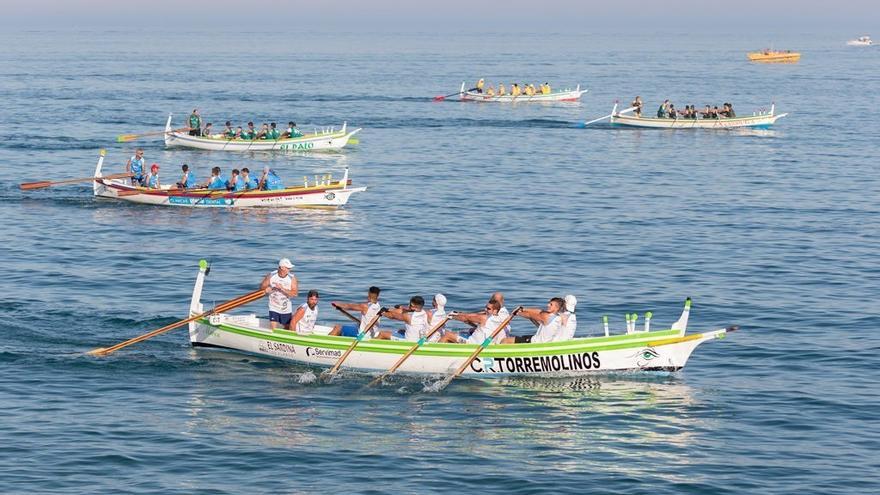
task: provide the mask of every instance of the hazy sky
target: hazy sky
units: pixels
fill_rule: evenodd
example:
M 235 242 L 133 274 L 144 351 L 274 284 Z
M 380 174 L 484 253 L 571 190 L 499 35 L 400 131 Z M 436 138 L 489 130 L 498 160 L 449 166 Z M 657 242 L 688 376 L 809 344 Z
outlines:
M 758 1 L 754 0 L 667 0 L 663 1 L 637 0 L 576 1 L 546 0 L 464 0 L 406 1 L 383 0 L 345 1 L 319 0 L 300 1 L 258 0 L 158 0 L 142 1 L 120 0 L 0 0 L 0 25 L 5 29 L 28 28 L 86 28 L 100 25 L 115 29 L 213 29 L 224 26 L 253 28 L 287 26 L 293 29 L 321 29 L 426 31 L 457 28 L 482 31 L 603 30 L 621 32 L 634 28 L 681 31 L 688 28 L 704 30 L 717 29 L 727 32 L 743 29 L 777 29 L 781 31 L 846 30 L 856 33 L 875 31 L 880 37 L 880 0 L 801 1 L 797 0 Z

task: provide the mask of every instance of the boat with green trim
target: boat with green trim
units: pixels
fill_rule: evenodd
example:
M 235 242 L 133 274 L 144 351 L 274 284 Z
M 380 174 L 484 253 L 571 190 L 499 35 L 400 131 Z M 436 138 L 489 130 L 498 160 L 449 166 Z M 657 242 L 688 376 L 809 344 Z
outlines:
M 361 128 L 351 129 L 347 128 L 347 122 L 343 123 L 341 129 L 329 128 L 320 130 L 316 129 L 314 133 L 292 138 L 268 139 L 232 139 L 216 134 L 209 137 L 189 135 L 186 131 L 173 130 L 171 124 L 173 114 L 169 114 L 165 128 L 164 139 L 166 147 L 179 147 L 218 151 L 330 151 L 339 150 L 354 141 L 353 136 L 362 130 Z
M 635 324 L 629 325 L 627 334 L 573 339 L 568 341 L 537 344 L 492 344 L 487 346 L 463 374 L 472 378 L 493 378 L 509 376 L 552 377 L 579 375 L 613 371 L 676 371 L 684 367 L 694 349 L 704 342 L 725 337 L 734 327 L 685 335 L 691 303 L 689 298 L 680 317 L 668 330 L 635 331 Z M 253 314 L 237 315 L 218 313 L 188 324 L 191 346 L 225 349 L 280 359 L 316 367 L 331 367 L 352 343 L 353 338 L 327 335 L 331 327 L 316 325 L 312 334 L 300 334 L 284 330 L 271 330 L 268 321 Z M 447 374 L 457 369 L 478 346 L 469 344 L 425 343 L 399 368 L 398 373 L 430 375 Z M 385 372 L 416 343 L 407 341 L 363 340 L 345 360 L 344 368 L 367 373 Z M 190 309 L 192 316 L 205 312 L 200 296 L 208 269 L 207 262 L 202 262 L 193 290 Z

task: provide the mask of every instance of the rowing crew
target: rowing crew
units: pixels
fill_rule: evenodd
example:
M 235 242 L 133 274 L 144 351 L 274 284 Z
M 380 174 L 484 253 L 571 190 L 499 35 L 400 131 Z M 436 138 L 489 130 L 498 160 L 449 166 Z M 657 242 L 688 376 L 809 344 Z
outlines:
M 187 164 L 182 164 L 180 180 L 175 184 L 177 189 L 194 189 L 225 190 L 235 192 L 243 192 L 255 190 L 277 190 L 284 189 L 283 182 L 274 170 L 268 166 L 264 166 L 262 175 L 257 179 L 251 176 L 249 168 L 233 169 L 228 180 L 222 173 L 220 167 L 213 167 L 211 177 L 205 182 L 199 183 Z M 160 167 L 156 162 L 151 165 L 148 173 L 144 173 L 145 166 L 142 149 L 137 149 L 135 155 L 130 158 L 126 166 L 126 172 L 132 173 L 131 184 L 135 186 L 145 187 L 151 189 L 162 189 L 159 173 Z
M 686 105 L 684 110 L 680 111 L 675 109 L 674 105 L 667 99 L 660 106 L 657 111 L 657 118 L 662 118 L 675 119 L 679 118 L 688 119 L 697 119 L 699 114 L 704 119 L 735 118 L 736 114 L 731 103 L 723 103 L 722 110 L 715 106 L 706 105 L 703 111 L 697 111 L 694 105 Z M 633 112 L 638 116 L 641 116 L 642 100 L 637 96 L 631 106 L 637 109 Z
M 510 314 L 504 304 L 504 295 L 499 292 L 493 293 L 482 312 L 466 313 L 445 311 L 446 297 L 439 293 L 432 298 L 431 309 L 425 309 L 425 299 L 418 295 L 411 297 L 408 304 L 385 309 L 379 302 L 381 288 L 371 285 L 363 302 L 331 302 L 332 306 L 344 312 L 361 313 L 357 323 L 334 326 L 328 335 L 389 340 L 419 341 L 426 338 L 430 342 L 481 344 L 503 325 L 491 342 L 497 344 L 558 342 L 573 339 L 577 325 L 575 310 L 577 302 L 575 296 L 569 295 L 564 298 L 555 297 L 549 300 L 545 308 L 524 308 L 516 315 L 528 319 L 538 328 L 535 334 L 527 336 L 510 336 Z M 268 295 L 270 328 L 275 331 L 279 326 L 300 334 L 312 334 L 317 321 L 319 294 L 316 290 L 309 290 L 306 301 L 294 310 L 290 299 L 298 296 L 298 282 L 291 270 L 294 266 L 288 258 L 279 260 L 278 269 L 265 275 L 260 286 Z M 449 318 L 474 326 L 469 335 L 445 329 L 445 323 Z M 398 330 L 378 329 L 378 322 L 383 317 L 403 323 L 403 328 Z
M 219 133 L 215 134 L 212 123 L 209 122 L 202 127 L 202 120 L 200 115 L 198 109 L 194 109 L 189 118 L 189 135 L 218 139 L 261 140 L 275 140 L 289 138 L 295 138 L 305 136 L 302 132 L 297 129 L 296 123 L 292 121 L 288 123 L 288 129 L 283 132 L 279 131 L 275 122 L 269 123 L 263 123 L 259 131 L 256 129 L 252 121 L 247 123 L 247 127 L 243 129 L 241 126 L 233 129 L 231 121 L 226 121 L 224 129 Z
M 546 95 L 551 93 L 551 88 L 549 83 L 545 82 L 536 88 L 534 84 L 522 84 L 512 83 L 510 87 L 510 95 L 516 97 L 524 95 L 527 96 L 533 96 L 537 94 L 541 94 Z M 489 97 L 498 96 L 507 96 L 507 90 L 503 83 L 499 83 L 497 93 L 494 87 L 490 85 L 485 91 L 485 95 Z M 476 84 L 474 90 L 478 93 L 484 94 L 485 81 L 481 78 Z

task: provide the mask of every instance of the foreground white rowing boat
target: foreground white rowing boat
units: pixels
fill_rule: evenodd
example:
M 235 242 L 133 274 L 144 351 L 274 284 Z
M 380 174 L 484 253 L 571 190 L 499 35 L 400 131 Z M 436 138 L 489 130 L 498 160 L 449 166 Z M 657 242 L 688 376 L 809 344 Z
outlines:
M 348 144 L 350 139 L 362 129 L 360 127 L 349 131 L 345 122 L 338 132 L 332 129 L 321 131 L 296 138 L 286 138 L 275 140 L 265 140 L 259 139 L 253 140 L 231 139 L 218 135 L 211 137 L 191 136 L 185 131 L 174 131 L 171 126 L 172 116 L 170 113 L 165 128 L 165 143 L 167 147 L 180 147 L 219 151 L 320 151 L 339 150 Z
M 347 167 L 342 179 L 338 182 L 326 177 L 317 179 L 314 184 L 269 191 L 261 190 L 242 192 L 231 192 L 224 190 L 193 189 L 183 190 L 164 185 L 162 189 L 153 189 L 131 186 L 129 179 L 103 179 L 102 166 L 106 150 L 101 150 L 94 175 L 93 192 L 96 197 L 114 199 L 143 204 L 205 208 L 274 208 L 289 207 L 312 208 L 337 208 L 346 204 L 352 194 L 365 191 L 367 187 L 349 187 L 351 183 Z
M 573 339 L 569 341 L 545 344 L 527 344 L 489 345 L 465 372 L 466 376 L 479 378 L 518 375 L 538 377 L 570 376 L 612 371 L 676 371 L 684 367 L 695 348 L 705 341 L 724 338 L 734 327 L 695 334 L 685 335 L 690 307 L 689 299 L 679 319 L 667 330 L 636 332 L 611 336 Z M 331 367 L 354 340 L 349 337 L 328 336 L 331 327 L 317 325 L 313 334 L 303 335 L 283 330 L 271 331 L 268 321 L 253 314 L 233 315 L 219 313 L 189 324 L 189 335 L 192 346 L 226 349 L 275 358 L 312 366 Z M 478 345 L 427 343 L 421 347 L 400 367 L 399 372 L 413 374 L 447 374 L 457 369 Z M 345 361 L 343 368 L 370 373 L 386 371 L 416 343 L 403 341 L 365 340 L 360 343 Z M 192 295 L 190 313 L 196 315 L 206 311 L 200 299 L 208 264 L 202 261 Z
M 478 92 L 465 89 L 465 84 L 463 81 L 458 98 L 463 101 L 494 102 L 508 103 L 529 102 L 571 102 L 578 101 L 588 90 L 581 90 L 578 84 L 575 90 L 568 90 L 553 92 L 546 94 L 539 93 L 531 96 L 523 94 L 515 96 L 509 94 L 501 96 L 497 95 L 491 96 Z
M 767 128 L 771 126 L 779 119 L 789 114 L 775 114 L 775 104 L 771 106 L 769 113 L 759 113 L 755 115 L 730 118 L 705 119 L 667 118 L 642 117 L 634 115 L 625 115 L 617 110 L 617 104 L 615 104 L 610 117 L 610 123 L 614 125 L 648 128 L 677 129 L 723 129 L 749 127 L 754 128 Z

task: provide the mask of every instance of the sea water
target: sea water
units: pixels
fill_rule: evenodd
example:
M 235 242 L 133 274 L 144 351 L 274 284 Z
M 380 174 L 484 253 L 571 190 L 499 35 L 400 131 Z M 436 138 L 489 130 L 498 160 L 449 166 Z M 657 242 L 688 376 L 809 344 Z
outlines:
M 352 493 L 553 493 L 866 493 L 878 491 L 878 256 L 880 193 L 877 165 L 879 50 L 853 50 L 842 45 L 849 33 L 789 35 L 776 41 L 804 52 L 798 65 L 754 65 L 744 55 L 756 45 L 738 34 L 498 34 L 297 33 L 298 50 L 263 45 L 259 56 L 201 48 L 265 35 L 247 32 L 201 33 L 64 30 L 4 32 L 0 62 L 0 217 L 4 221 L 0 242 L 0 493 Z M 608 314 L 613 334 L 625 331 L 624 314 L 653 312 L 655 330 L 674 322 L 687 295 L 694 298 L 689 330 L 704 331 L 738 323 L 741 331 L 699 347 L 683 372 L 660 376 L 627 373 L 571 379 L 456 380 L 439 391 L 436 379 L 391 377 L 381 387 L 365 387 L 372 377 L 346 373 L 328 383 L 307 368 L 253 356 L 190 347 L 184 330 L 173 331 L 101 359 L 82 354 L 183 318 L 201 257 L 213 263 L 202 300 L 209 305 L 250 292 L 283 256 L 292 258 L 301 291 L 320 290 L 320 322 L 345 322 L 328 302 L 361 300 L 370 285 L 380 285 L 386 306 L 443 292 L 454 310 L 478 310 L 493 291 L 504 291 L 508 305 L 542 306 L 549 297 L 576 294 L 580 336 L 603 334 L 601 317 Z M 203 181 L 211 168 L 272 167 L 293 186 L 304 176 L 349 171 L 354 184 L 369 187 L 341 210 L 238 211 L 145 206 L 93 199 L 89 183 L 21 192 L 17 182 L 91 176 L 100 148 L 107 148 L 106 172 L 118 172 L 138 145 L 168 184 L 186 162 Z M 178 127 L 196 106 L 213 125 L 295 121 L 305 133 L 330 126 L 364 127 L 357 144 L 330 154 L 242 154 L 166 149 L 158 138 L 116 144 L 118 134 L 161 130 L 169 112 Z M 731 103 L 741 116 L 770 107 L 791 113 L 770 130 L 706 132 L 619 129 L 602 122 L 581 129 L 577 124 L 608 114 L 616 99 L 625 106 L 639 94 L 649 115 L 667 97 L 677 106 Z M 549 81 L 555 90 L 580 86 L 590 89 L 579 104 L 498 105 L 432 101 L 484 76 L 488 84 Z M 525 335 L 532 326 L 518 319 L 513 331 Z M 241 312 L 266 313 L 262 301 Z

